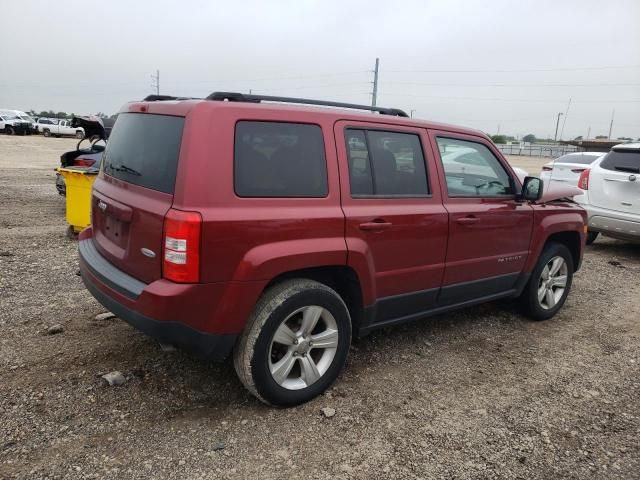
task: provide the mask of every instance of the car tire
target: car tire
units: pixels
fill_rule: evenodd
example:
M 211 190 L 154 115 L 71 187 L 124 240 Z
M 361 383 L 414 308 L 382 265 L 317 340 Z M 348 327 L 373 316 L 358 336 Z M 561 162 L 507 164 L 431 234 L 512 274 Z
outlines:
M 84 134 L 82 131 L 76 131 L 75 136 L 75 138 L 79 139 L 83 139 L 85 135 Z
M 549 242 L 545 246 L 526 286 L 520 298 L 524 313 L 534 320 L 545 320 L 553 317 L 562 307 L 571 289 L 574 267 L 573 258 L 570 251 L 565 245 L 554 242 Z
M 14 135 L 15 133 L 15 129 L 13 127 L 9 126 L 8 125 L 5 129 L 5 133 L 8 135 Z
M 590 245 L 595 241 L 599 234 L 599 232 L 595 231 L 588 231 L 586 240 L 586 244 L 589 245 Z
M 51 135 L 50 130 L 48 129 L 44 129 L 43 132 L 43 136 L 46 137 L 50 137 Z
M 334 290 L 323 284 L 309 279 L 291 279 L 275 285 L 265 292 L 256 305 L 248 323 L 234 350 L 234 367 L 241 382 L 253 395 L 266 404 L 285 407 L 297 405 L 308 401 L 324 392 L 337 378 L 345 364 L 351 340 L 351 318 L 347 307 L 342 299 Z

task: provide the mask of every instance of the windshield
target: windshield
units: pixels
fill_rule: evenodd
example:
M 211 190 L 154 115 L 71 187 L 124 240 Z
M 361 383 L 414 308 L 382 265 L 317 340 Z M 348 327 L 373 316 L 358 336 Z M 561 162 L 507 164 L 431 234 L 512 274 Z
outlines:
M 133 184 L 167 193 L 173 193 L 183 128 L 184 124 L 184 117 L 160 115 L 129 113 L 123 113 L 118 116 L 105 151 L 103 161 L 103 170 L 105 174 Z
M 21 115 L 20 118 L 20 119 L 33 123 L 34 121 L 34 119 L 29 116 L 25 115 Z

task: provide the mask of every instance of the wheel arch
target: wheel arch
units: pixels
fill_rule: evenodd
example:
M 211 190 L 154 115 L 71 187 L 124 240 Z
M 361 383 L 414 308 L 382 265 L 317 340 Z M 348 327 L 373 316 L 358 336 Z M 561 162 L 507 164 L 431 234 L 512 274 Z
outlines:
M 575 231 L 563 231 L 554 233 L 548 236 L 545 242 L 545 246 L 551 242 L 559 243 L 567 247 L 572 256 L 574 272 L 580 268 L 581 258 L 581 237 L 579 233 Z
M 330 265 L 326 266 L 312 267 L 284 272 L 271 279 L 264 288 L 263 293 L 269 288 L 283 281 L 298 278 L 304 278 L 316 281 L 328 286 L 337 292 L 346 304 L 351 317 L 352 326 L 352 330 L 356 336 L 360 327 L 363 323 L 364 312 L 362 288 L 360 280 L 356 271 L 348 265 Z

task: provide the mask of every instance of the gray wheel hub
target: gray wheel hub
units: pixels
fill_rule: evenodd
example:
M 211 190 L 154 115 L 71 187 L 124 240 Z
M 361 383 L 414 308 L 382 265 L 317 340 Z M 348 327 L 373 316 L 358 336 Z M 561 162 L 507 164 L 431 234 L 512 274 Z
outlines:
M 548 310 L 554 308 L 562 298 L 566 289 L 568 278 L 568 266 L 563 257 L 557 256 L 550 259 L 542 270 L 538 285 L 538 290 L 537 295 L 539 304 L 543 309 Z
M 274 380 L 282 387 L 289 390 L 297 390 L 306 388 L 318 381 L 329 369 L 335 356 L 338 344 L 339 334 L 336 320 L 328 310 L 319 306 L 307 306 L 296 310 L 285 319 L 278 327 L 272 339 L 269 355 L 269 369 Z

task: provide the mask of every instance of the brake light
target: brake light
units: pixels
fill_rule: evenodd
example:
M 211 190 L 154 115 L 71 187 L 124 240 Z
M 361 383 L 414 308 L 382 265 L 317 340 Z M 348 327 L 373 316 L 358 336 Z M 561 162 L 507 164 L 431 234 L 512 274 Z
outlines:
M 577 186 L 581 189 L 584 190 L 588 190 L 589 184 L 589 180 L 590 168 L 589 170 L 588 168 L 581 171 Z
M 74 166 L 85 166 L 87 167 L 92 166 L 95 162 L 95 160 L 90 159 L 78 158 L 74 160 Z
M 543 166 L 542 169 L 542 171 L 552 171 L 553 169 L 553 167 L 547 166 Z
M 586 169 L 584 168 L 576 168 L 571 170 L 574 173 L 581 173 Z
M 200 249 L 202 216 L 197 212 L 192 212 L 170 209 L 164 217 L 163 277 L 174 282 L 185 283 L 195 283 L 199 281 L 200 265 Z

